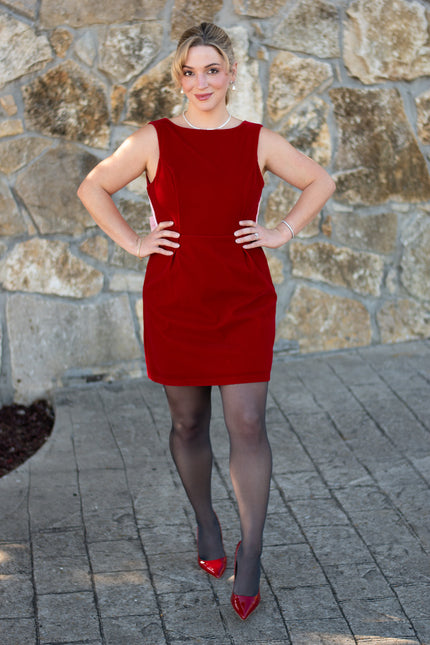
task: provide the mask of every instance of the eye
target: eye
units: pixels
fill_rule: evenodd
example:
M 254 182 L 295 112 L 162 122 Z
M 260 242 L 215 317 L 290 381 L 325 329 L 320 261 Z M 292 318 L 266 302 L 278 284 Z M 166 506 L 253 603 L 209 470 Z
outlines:
M 188 70 L 184 70 L 186 71 L 183 71 L 183 75 L 186 76 L 190 76 L 192 75 L 192 71 Z
M 209 73 L 212 74 L 217 74 L 219 72 L 218 68 L 211 68 L 210 70 L 209 68 Z

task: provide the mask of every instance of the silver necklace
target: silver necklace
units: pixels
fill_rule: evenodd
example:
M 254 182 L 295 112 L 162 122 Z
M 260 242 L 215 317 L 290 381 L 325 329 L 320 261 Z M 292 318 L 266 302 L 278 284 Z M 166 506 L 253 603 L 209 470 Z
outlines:
M 230 121 L 232 117 L 233 116 L 229 113 L 228 112 L 229 115 L 226 121 L 221 125 L 214 128 L 200 128 L 192 124 L 187 118 L 184 110 L 183 115 L 183 117 L 185 121 L 191 128 L 199 130 L 215 130 L 220 129 L 226 126 Z

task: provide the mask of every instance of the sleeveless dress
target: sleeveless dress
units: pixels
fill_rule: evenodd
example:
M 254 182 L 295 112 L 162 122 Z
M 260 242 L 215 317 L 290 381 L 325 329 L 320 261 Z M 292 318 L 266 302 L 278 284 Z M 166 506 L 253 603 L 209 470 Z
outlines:
M 275 331 L 276 296 L 263 248 L 245 250 L 235 241 L 234 232 L 240 228 L 239 220 L 257 218 L 264 180 L 258 165 L 257 148 L 261 125 L 245 121 L 232 129 L 202 130 L 183 128 L 165 118 L 152 122 L 157 132 L 160 154 L 156 175 L 147 187 L 153 214 L 152 228 L 162 221 L 174 221 L 172 229 L 180 233 L 179 245 L 172 256 L 152 254 L 148 261 L 143 289 L 144 343 L 148 376 L 151 380 L 166 385 L 218 385 L 268 381 L 270 377 Z

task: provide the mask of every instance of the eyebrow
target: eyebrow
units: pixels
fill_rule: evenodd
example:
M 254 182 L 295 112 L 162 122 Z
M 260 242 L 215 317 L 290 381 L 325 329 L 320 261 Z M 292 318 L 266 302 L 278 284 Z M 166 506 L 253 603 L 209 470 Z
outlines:
M 205 69 L 208 68 L 216 66 L 220 66 L 220 63 L 212 63 L 205 66 Z M 195 69 L 192 67 L 187 65 L 183 65 L 182 68 Z

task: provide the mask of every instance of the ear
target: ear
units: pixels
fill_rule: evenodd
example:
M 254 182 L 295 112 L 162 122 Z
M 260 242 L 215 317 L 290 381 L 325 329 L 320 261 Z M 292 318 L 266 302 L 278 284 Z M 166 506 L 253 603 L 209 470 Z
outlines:
M 232 79 L 232 81 L 235 81 L 237 77 L 237 62 L 235 62 L 232 66 L 230 72 Z

